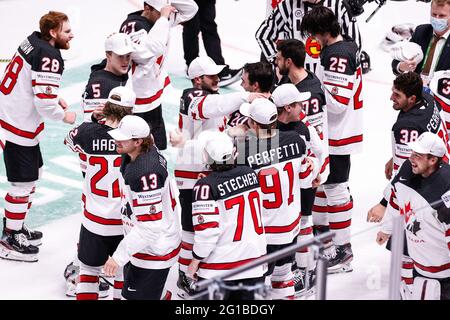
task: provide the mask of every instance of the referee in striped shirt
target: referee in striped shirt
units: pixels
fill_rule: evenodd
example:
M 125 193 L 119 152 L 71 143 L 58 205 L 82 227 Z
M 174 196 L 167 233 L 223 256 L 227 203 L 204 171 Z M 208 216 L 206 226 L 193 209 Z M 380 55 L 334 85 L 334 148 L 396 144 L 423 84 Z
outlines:
M 272 12 L 260 26 L 255 36 L 264 57 L 269 62 L 274 63 L 277 51 L 276 46 L 277 40 L 292 39 L 292 38 L 302 40 L 305 44 L 306 51 L 307 55 L 305 63 L 305 67 L 312 72 L 316 72 L 316 68 L 319 64 L 320 45 L 314 39 L 308 38 L 303 38 L 300 33 L 300 25 L 304 15 L 316 6 L 322 5 L 331 9 L 337 17 L 342 30 L 342 35 L 350 38 L 354 40 L 361 51 L 361 37 L 356 20 L 346 9 L 342 0 L 284 0 L 277 5 Z

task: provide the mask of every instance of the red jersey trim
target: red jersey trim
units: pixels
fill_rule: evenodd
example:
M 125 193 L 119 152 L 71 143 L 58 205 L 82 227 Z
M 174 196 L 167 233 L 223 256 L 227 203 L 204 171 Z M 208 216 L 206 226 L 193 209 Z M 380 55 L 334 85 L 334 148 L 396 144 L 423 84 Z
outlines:
M 170 79 L 168 75 L 165 79 L 163 86 L 164 87 L 157 92 L 153 96 L 145 98 L 137 98 L 136 101 L 136 105 L 140 105 L 149 104 L 155 101 L 160 98 L 166 86 L 167 87 L 170 83 Z
M 362 134 L 360 135 L 354 136 L 346 138 L 334 140 L 335 139 L 329 139 L 329 146 L 337 147 L 342 146 L 343 146 L 355 143 L 359 143 L 363 141 L 363 136 Z
M 141 260 L 150 261 L 167 261 L 177 256 L 181 248 L 181 243 L 178 247 L 171 252 L 165 255 L 161 256 L 149 255 L 151 254 L 137 253 L 132 256 L 134 257 Z
M 19 136 L 30 139 L 34 139 L 40 132 L 44 130 L 44 123 L 41 123 L 38 127 L 35 132 L 26 131 L 19 129 L 8 123 L 2 120 L 0 120 L 0 126 L 4 129 L 18 136 Z

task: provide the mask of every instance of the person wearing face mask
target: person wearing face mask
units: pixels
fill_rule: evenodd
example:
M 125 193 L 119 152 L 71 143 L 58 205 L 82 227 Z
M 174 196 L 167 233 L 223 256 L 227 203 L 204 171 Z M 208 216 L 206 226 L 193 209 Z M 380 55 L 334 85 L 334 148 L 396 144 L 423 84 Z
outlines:
M 402 61 L 392 60 L 392 69 L 395 75 L 404 72 L 413 71 L 421 74 L 425 86 L 427 87 L 435 72 L 441 70 L 446 70 L 450 69 L 450 44 L 449 40 L 450 28 L 450 0 L 431 0 L 430 24 L 419 25 L 414 32 L 410 41 L 419 44 L 423 52 L 424 58 L 420 64 L 413 61 L 414 59 Z

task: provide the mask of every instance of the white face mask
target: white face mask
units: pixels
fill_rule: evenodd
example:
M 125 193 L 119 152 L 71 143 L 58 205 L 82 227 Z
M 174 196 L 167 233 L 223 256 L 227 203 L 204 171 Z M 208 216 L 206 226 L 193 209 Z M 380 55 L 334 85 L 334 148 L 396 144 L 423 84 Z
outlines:
M 434 17 L 430 17 L 430 22 L 435 32 L 442 32 L 446 30 L 448 26 L 448 19 L 444 18 L 443 19 L 439 19 Z

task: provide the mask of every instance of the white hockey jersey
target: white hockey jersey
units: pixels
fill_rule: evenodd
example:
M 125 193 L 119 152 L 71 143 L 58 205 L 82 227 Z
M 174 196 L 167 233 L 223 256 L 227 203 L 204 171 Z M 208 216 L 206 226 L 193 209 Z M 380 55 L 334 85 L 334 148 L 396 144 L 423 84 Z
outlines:
M 430 84 L 430 88 L 433 93 L 434 97 L 441 107 L 442 117 L 445 122 L 447 133 L 450 134 L 450 70 L 443 71 L 439 71 L 435 72 L 432 80 Z
M 408 255 L 412 258 L 415 270 L 421 275 L 430 278 L 441 279 L 450 277 L 450 210 L 440 201 L 442 196 L 450 191 L 450 166 L 443 163 L 438 170 L 426 178 L 413 173 L 410 161 L 405 161 L 397 175 L 393 180 L 391 197 L 383 223 L 383 232 L 390 234 L 392 230 L 392 216 L 404 215 Z
M 320 167 L 316 165 L 312 171 L 306 164 L 306 146 L 304 141 L 296 131 L 277 131 L 276 135 L 269 139 L 258 139 L 250 135 L 246 141 L 237 145 L 238 163 L 243 161 L 257 172 L 262 193 L 262 213 L 264 228 L 268 244 L 275 245 L 291 243 L 300 231 L 301 207 L 301 188 L 311 188 L 311 183 L 318 173 Z
M 341 155 L 358 153 L 362 151 L 363 133 L 363 102 L 361 94 L 362 92 L 362 72 L 357 45 L 351 41 L 343 40 L 335 43 L 322 49 L 321 56 L 321 67 L 323 70 L 322 81 L 327 102 L 328 122 L 329 148 L 329 153 L 335 155 Z
M 195 141 L 199 134 L 206 130 L 214 130 L 225 131 L 227 120 L 227 116 L 239 108 L 241 104 L 247 101 L 249 93 L 245 92 L 238 92 L 221 95 L 205 90 L 193 88 L 184 89 L 180 102 L 180 109 L 178 126 L 185 138 L 188 141 L 183 148 L 179 149 L 175 166 L 175 176 L 179 189 L 192 189 L 198 179 L 198 174 L 208 172 L 206 168 L 202 157 L 195 145 Z
M 129 157 L 125 156 L 124 164 L 121 169 L 123 177 L 121 184 L 124 191 L 124 205 L 122 216 L 125 232 L 125 237 L 120 243 L 113 257 L 120 266 L 125 265 L 129 261 L 135 266 L 146 269 L 162 269 L 169 268 L 177 262 L 179 252 L 181 248 L 181 236 L 180 217 L 178 200 L 178 190 L 174 182 L 168 174 L 166 161 L 154 145 L 149 152 L 139 155 L 134 162 L 129 162 Z
M 141 15 L 142 11 L 134 12 L 128 15 L 127 19 L 123 22 L 120 28 L 120 32 L 129 34 L 132 40 L 141 46 L 140 50 L 132 54 L 133 65 L 132 68 L 132 80 L 126 85 L 131 85 L 136 95 L 136 105 L 133 113 L 141 113 L 153 110 L 161 104 L 161 97 L 165 88 L 170 84 L 170 79 L 167 73 L 164 63 L 168 51 L 170 28 L 190 19 L 198 12 L 198 7 L 193 0 L 175 1 L 170 3 L 177 8 L 178 12 L 170 20 L 163 17 L 159 18 L 154 24 Z
M 83 226 L 91 232 L 98 235 L 105 236 L 114 236 L 123 234 L 121 193 L 119 183 L 120 176 L 121 157 L 116 151 L 116 146 L 114 140 L 108 133 L 112 128 L 103 124 L 90 122 L 86 122 L 71 130 L 65 139 L 65 144 L 69 146 L 71 150 L 79 154 L 85 167 L 83 171 L 84 176 L 82 200 L 83 204 L 83 215 L 82 222 Z
M 230 269 L 234 269 L 266 254 L 266 240 L 261 215 L 261 192 L 256 174 L 250 167 L 240 166 L 224 172 L 213 172 L 207 177 L 199 180 L 193 188 L 193 196 L 192 215 L 194 230 L 193 256 L 201 261 L 198 272 L 199 277 L 208 279 L 219 275 Z M 226 279 L 231 280 L 262 277 L 268 268 L 265 264 L 245 272 Z
M 58 94 L 64 68 L 64 62 L 61 56 L 60 50 L 52 46 L 46 41 L 42 40 L 39 32 L 34 32 L 24 40 L 8 65 L 2 78 L 0 84 L 0 126 L 5 130 L 6 140 L 22 146 L 36 146 L 40 140 L 40 134 L 44 129 L 44 117 L 58 122 L 64 118 L 64 111 L 58 103 Z

